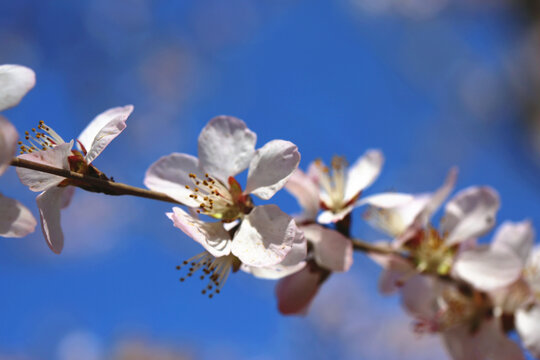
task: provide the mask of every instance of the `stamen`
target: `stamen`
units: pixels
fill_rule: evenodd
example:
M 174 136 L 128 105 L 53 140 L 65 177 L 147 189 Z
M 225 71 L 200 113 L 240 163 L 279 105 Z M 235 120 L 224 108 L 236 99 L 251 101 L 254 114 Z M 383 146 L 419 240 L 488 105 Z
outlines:
M 232 267 L 234 257 L 230 255 L 216 258 L 209 253 L 205 251 L 183 262 L 183 266 L 190 264 L 191 267 L 188 270 L 187 277 L 192 277 L 194 273 L 201 269 L 203 273 L 199 278 L 203 281 L 207 275 L 209 279 L 207 284 L 201 291 L 202 294 L 208 294 L 208 298 L 212 298 L 215 294 L 219 294 L 228 277 L 229 274 Z M 180 282 L 185 281 L 185 277 L 180 277 Z M 182 268 L 179 264 L 175 269 L 179 270 Z
M 45 150 L 52 149 L 54 146 L 65 143 L 63 139 L 53 130 L 49 127 L 45 125 L 43 121 L 40 121 L 37 129 L 32 127 L 31 132 L 25 131 L 25 139 L 27 143 L 26 145 L 21 141 L 17 142 L 20 148 L 20 154 L 28 153 L 32 153 L 34 151 Z M 38 131 L 41 130 L 42 132 Z

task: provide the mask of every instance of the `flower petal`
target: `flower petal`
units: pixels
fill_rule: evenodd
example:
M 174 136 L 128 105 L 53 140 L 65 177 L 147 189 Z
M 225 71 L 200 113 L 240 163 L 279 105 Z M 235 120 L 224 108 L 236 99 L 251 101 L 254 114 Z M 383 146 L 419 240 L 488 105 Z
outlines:
M 499 208 L 500 204 L 499 196 L 495 190 L 489 187 L 471 187 L 461 191 L 446 205 L 444 217 L 441 223 L 441 227 L 442 233 L 448 234 L 446 242 L 449 246 L 471 238 L 480 236 L 486 233 L 493 227 L 495 220 L 495 216 Z
M 345 193 L 344 197 L 345 204 L 354 198 L 363 190 L 372 184 L 376 180 L 380 173 L 384 162 L 384 157 L 381 151 L 377 150 L 369 150 L 361 157 L 349 168 L 347 176 Z
M 498 228 L 494 237 L 491 245 L 493 249 L 512 250 L 522 261 L 524 265 L 526 263 L 534 243 L 534 230 L 530 221 L 526 220 L 518 223 L 507 221 L 501 224 Z
M 145 175 L 144 184 L 151 190 L 165 193 L 172 198 L 190 207 L 197 207 L 199 203 L 189 197 L 192 193 L 192 190 L 186 189 L 186 185 L 192 186 L 193 182 L 189 177 L 189 173 L 199 173 L 198 165 L 199 163 L 196 157 L 187 154 L 173 153 L 172 154 L 162 157 L 150 166 Z
M 1 116 L 0 117 L 0 175 L 3 174 L 9 165 L 12 158 L 15 154 L 17 141 L 18 141 L 18 136 L 17 132 L 15 128 L 8 120 Z
M 326 269 L 339 272 L 348 271 L 353 262 L 353 248 L 352 243 L 349 239 L 338 232 L 321 226 L 316 224 L 304 226 L 300 227 L 304 233 L 306 238 L 313 244 L 314 252 L 314 258 L 317 264 Z
M 303 217 L 307 220 L 313 220 L 316 218 L 319 208 L 319 186 L 314 182 L 312 178 L 299 169 L 296 169 L 289 178 L 284 188 L 295 197 L 303 209 Z
M 321 282 L 323 274 L 318 271 L 310 269 L 310 266 L 306 266 L 302 270 L 280 280 L 276 286 L 276 295 L 278 303 L 278 309 L 280 313 L 286 315 L 301 314 L 305 314 L 311 302 L 317 293 Z
M 307 242 L 302 231 L 298 230 L 291 249 L 282 262 L 276 265 L 265 267 L 255 267 L 242 264 L 241 269 L 246 272 L 250 273 L 259 278 L 272 279 L 279 279 L 299 271 L 307 265 L 305 261 L 307 254 Z
M 405 282 L 402 288 L 402 302 L 403 306 L 409 313 L 418 318 L 423 319 L 431 319 L 435 318 L 437 313 L 436 304 L 436 299 L 437 295 L 440 291 L 441 285 L 439 281 L 433 277 L 416 274 L 413 276 L 409 277 L 408 281 Z
M 174 207 L 172 213 L 165 214 L 173 221 L 175 227 L 181 229 L 184 233 L 203 246 L 209 253 L 215 257 L 219 257 L 229 255 L 231 251 L 231 238 L 228 232 L 223 227 L 221 222 L 204 222 L 190 215 L 179 207 Z
M 506 286 L 514 282 L 520 277 L 523 267 L 522 263 L 518 256 L 508 249 L 495 249 L 487 247 L 478 247 L 474 249 L 462 252 L 457 258 L 453 266 L 454 273 L 480 290 L 489 291 Z
M 355 206 L 354 205 L 350 205 L 346 207 L 335 213 L 330 210 L 326 210 L 320 213 L 317 218 L 317 221 L 322 224 L 328 224 L 335 223 L 342 220 L 353 210 Z
M 515 315 L 516 327 L 518 334 L 519 334 L 524 346 L 529 350 L 534 357 L 539 358 L 540 356 L 540 306 L 536 305 L 529 309 L 522 309 L 517 311 Z
M 15 238 L 26 236 L 28 234 L 33 232 L 37 223 L 31 212 L 23 205 L 19 202 L 13 199 L 0 195 L 0 236 L 4 237 Z
M 229 176 L 234 176 L 247 168 L 255 152 L 256 134 L 249 130 L 243 121 L 234 117 L 228 116 L 219 116 L 212 119 L 201 132 L 198 142 L 198 152 L 201 170 L 220 180 L 226 184 Z
M 69 170 L 68 156 L 71 156 L 71 150 L 73 145 L 73 141 L 58 145 L 51 149 L 47 150 L 20 155 L 19 158 L 46 165 L 67 170 Z M 19 167 L 16 170 L 20 180 L 24 185 L 28 186 L 31 191 L 35 191 L 37 192 L 46 190 L 57 185 L 65 179 L 65 178 L 47 173 Z
M 263 267 L 277 264 L 281 262 L 291 249 L 298 230 L 293 219 L 282 211 L 275 205 L 256 206 L 250 214 L 245 217 L 233 239 L 231 251 L 236 256 L 246 265 Z
M 30 89 L 34 88 L 35 82 L 35 72 L 29 68 L 19 65 L 0 65 L 0 111 L 2 111 L 17 105 Z
M 126 121 L 133 110 L 133 105 L 128 105 L 123 107 L 115 107 L 104 112 L 95 117 L 81 133 L 78 138 L 78 141 L 83 145 L 87 152 L 85 159 L 89 164 L 106 148 L 108 144 L 122 132 L 126 127 Z
M 63 248 L 64 242 L 64 236 L 61 228 L 60 215 L 60 211 L 65 202 L 63 193 L 66 191 L 67 187 L 52 187 L 37 196 L 36 200 L 39 210 L 43 234 L 48 245 L 53 252 L 57 254 L 60 254 Z
M 416 219 L 417 224 L 423 227 L 428 223 L 434 213 L 439 209 L 442 204 L 453 190 L 457 179 L 457 168 L 452 168 L 449 172 L 442 186 L 433 193 L 430 198 L 426 206 Z
M 368 256 L 378 264 L 384 268 L 378 282 L 378 288 L 381 293 L 385 295 L 389 295 L 395 292 L 402 287 L 407 281 L 410 278 L 416 274 L 416 272 L 411 263 L 400 256 L 392 254 L 392 255 L 369 254 Z M 378 246 L 385 246 L 390 248 L 390 244 L 381 244 Z
M 283 187 L 288 179 L 297 168 L 300 160 L 300 155 L 296 145 L 288 141 L 280 140 L 273 140 L 264 145 L 263 147 L 257 150 L 250 163 L 246 188 L 244 193 L 251 193 L 265 200 L 269 199 L 279 190 Z

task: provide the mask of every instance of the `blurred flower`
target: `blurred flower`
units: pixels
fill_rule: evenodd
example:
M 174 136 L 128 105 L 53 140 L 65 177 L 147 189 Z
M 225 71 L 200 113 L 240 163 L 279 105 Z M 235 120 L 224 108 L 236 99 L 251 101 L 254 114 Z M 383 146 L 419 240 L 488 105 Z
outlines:
M 73 140 L 67 143 L 51 128 L 41 120 L 37 129 L 32 129 L 32 134 L 26 132 L 26 138 L 28 146 L 21 143 L 21 153 L 20 158 L 42 164 L 101 178 L 107 178 L 91 164 L 112 140 L 122 132 L 126 126 L 125 122 L 133 110 L 133 106 L 129 105 L 124 107 L 112 108 L 94 118 L 79 136 L 77 141 L 79 150 L 72 150 Z M 36 199 L 40 214 L 42 229 L 47 243 L 53 252 L 59 254 L 63 248 L 64 238 L 60 224 L 60 210 L 68 206 L 74 191 L 73 185 L 84 188 L 85 184 L 72 181 L 59 176 L 23 168 L 17 168 L 17 172 L 21 182 L 29 187 L 31 191 L 41 192 Z

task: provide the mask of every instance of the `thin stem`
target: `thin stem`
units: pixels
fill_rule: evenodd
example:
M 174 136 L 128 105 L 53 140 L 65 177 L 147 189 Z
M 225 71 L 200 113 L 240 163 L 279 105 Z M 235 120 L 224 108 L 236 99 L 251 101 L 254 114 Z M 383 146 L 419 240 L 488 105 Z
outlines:
M 351 238 L 350 240 L 352 241 L 354 250 L 367 253 L 372 253 L 386 255 L 390 255 L 392 254 L 406 258 L 405 255 L 395 249 L 390 248 L 376 245 L 369 243 L 359 239 L 355 239 Z
M 91 186 L 82 186 L 85 190 L 93 189 L 89 191 L 103 193 L 109 195 L 128 195 L 156 200 L 171 203 L 183 205 L 182 203 L 174 199 L 163 193 L 149 190 L 111 181 L 98 178 L 70 171 L 71 170 L 61 169 L 15 157 L 11 162 L 12 166 L 25 168 L 55 175 L 76 181 L 75 184 L 80 183 Z

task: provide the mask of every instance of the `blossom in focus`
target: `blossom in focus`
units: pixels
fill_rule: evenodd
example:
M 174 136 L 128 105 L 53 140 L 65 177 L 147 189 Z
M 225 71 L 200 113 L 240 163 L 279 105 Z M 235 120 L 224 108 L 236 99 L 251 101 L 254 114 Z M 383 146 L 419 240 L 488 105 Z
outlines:
M 33 71 L 26 67 L 18 65 L 0 65 L 0 111 L 5 110 L 17 105 L 28 91 L 35 85 L 35 75 Z M 22 237 L 34 231 L 37 222 L 29 210 L 18 201 L 4 196 L 0 194 L 0 236 L 7 237 Z M 5 172 L 15 154 L 18 137 L 16 129 L 10 122 L 0 115 L 0 176 Z
M 260 274 L 263 268 L 276 274 L 281 271 L 272 268 L 284 261 L 294 247 L 294 252 L 288 261 L 300 263 L 305 255 L 305 242 L 302 232 L 298 230 L 294 220 L 274 205 L 254 206 L 251 195 L 267 200 L 280 190 L 299 164 L 300 156 L 295 145 L 285 140 L 274 140 L 255 150 L 256 136 L 240 119 L 228 116 L 220 116 L 211 120 L 202 130 L 198 140 L 198 158 L 187 154 L 175 153 L 163 157 L 150 166 L 143 183 L 152 190 L 162 192 L 191 209 L 189 213 L 178 207 L 173 208 L 173 212 L 167 214 L 175 226 L 203 246 L 206 251 L 183 263 L 190 266 L 188 276 L 200 269 L 210 279 L 209 290 L 218 293 L 231 270 L 242 269 L 249 272 Z M 248 168 L 247 184 L 244 190 L 234 177 Z M 205 215 L 217 221 L 204 221 L 199 215 Z
M 353 210 L 362 191 L 374 182 L 379 175 L 384 161 L 384 155 L 378 150 L 369 150 L 348 168 L 345 158 L 335 156 L 332 160 L 331 169 L 324 165 L 320 159 L 310 165 L 307 173 L 297 169 L 286 185 L 286 189 L 296 198 L 302 206 L 304 213 L 301 217 L 306 220 L 312 220 L 316 218 L 319 223 L 325 224 L 334 223 L 343 219 Z M 319 209 L 323 210 L 317 217 Z
M 41 121 L 36 129 L 25 133 L 26 144 L 19 142 L 21 153 L 18 157 L 29 161 L 96 177 L 107 178 L 91 164 L 112 140 L 126 128 L 126 120 L 133 110 L 132 105 L 110 109 L 97 116 L 90 123 L 81 133 L 77 140 L 78 149 L 73 149 L 73 140 L 67 143 L 51 128 Z M 42 230 L 47 243 L 53 252 L 58 254 L 63 250 L 64 238 L 60 223 L 60 210 L 68 206 L 74 191 L 74 187 L 69 185 L 85 186 L 59 176 L 23 168 L 16 168 L 20 181 L 32 191 L 41 192 L 36 199 L 40 214 Z

